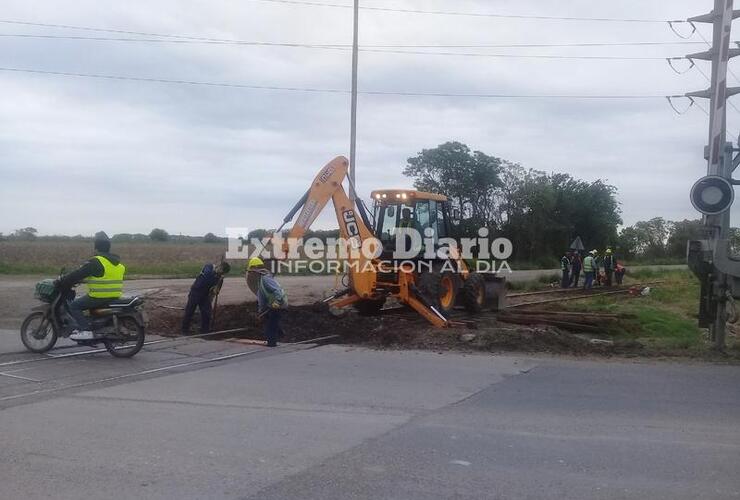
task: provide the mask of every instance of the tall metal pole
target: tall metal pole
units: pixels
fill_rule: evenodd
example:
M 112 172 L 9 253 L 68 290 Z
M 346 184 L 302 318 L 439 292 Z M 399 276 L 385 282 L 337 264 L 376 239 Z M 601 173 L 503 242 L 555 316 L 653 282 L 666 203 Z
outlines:
M 709 135 L 708 142 L 708 175 L 724 175 L 725 158 L 727 154 L 725 146 L 726 138 L 726 97 L 728 57 L 733 9 L 733 0 L 715 0 L 713 12 L 713 29 L 712 62 Z M 725 301 L 723 294 L 726 286 L 727 276 L 720 272 L 715 272 L 713 285 L 716 302 L 715 318 L 710 327 L 710 335 L 716 347 L 722 349 L 725 343 L 726 317 Z M 718 215 L 704 215 L 704 226 L 714 229 L 713 240 L 715 245 L 727 235 L 729 223 L 729 212 Z
M 354 203 L 356 199 L 355 185 L 356 169 L 356 154 L 357 110 L 357 92 L 358 70 L 358 34 L 359 12 L 359 0 L 354 0 L 353 46 L 352 57 L 352 73 L 351 106 L 350 154 L 350 165 L 349 170 L 350 188 L 350 200 Z
M 730 41 L 732 22 L 740 13 L 733 10 L 733 0 L 714 0 L 713 10 L 708 14 L 688 19 L 687 21 L 713 24 L 712 46 L 709 51 L 687 55 L 688 59 L 702 59 L 712 62 L 711 84 L 709 89 L 703 91 L 687 93 L 686 96 L 706 98 L 710 100 L 710 113 L 708 145 L 705 152 L 708 176 L 717 176 L 732 181 L 733 145 L 726 143 L 726 103 L 728 97 L 737 93 L 738 89 L 727 87 L 727 70 L 729 58 L 740 55 L 739 49 L 730 49 Z M 711 256 L 717 254 L 718 246 L 726 243 L 730 223 L 729 210 L 723 211 L 703 210 L 704 241 L 689 242 L 689 263 L 702 282 L 702 300 L 707 302 L 700 308 L 700 325 L 709 327 L 709 331 L 716 348 L 722 349 L 725 343 L 726 317 L 726 306 L 729 276 L 718 267 L 723 263 Z M 705 256 L 696 258 L 701 252 Z

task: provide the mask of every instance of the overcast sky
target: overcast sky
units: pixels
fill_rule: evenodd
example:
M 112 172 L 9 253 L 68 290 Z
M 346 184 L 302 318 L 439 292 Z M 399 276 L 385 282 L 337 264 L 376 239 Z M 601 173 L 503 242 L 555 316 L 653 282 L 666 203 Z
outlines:
M 0 233 L 31 225 L 44 234 L 146 232 L 157 226 L 182 234 L 225 233 L 225 227 L 274 227 L 308 187 L 317 170 L 333 157 L 349 154 L 349 95 L 111 80 L 0 71 Z M 664 99 L 586 100 L 360 95 L 358 125 L 358 191 L 366 197 L 374 188 L 411 186 L 401 172 L 409 156 L 449 140 L 460 140 L 475 149 L 547 172 L 565 172 L 586 180 L 604 179 L 618 187 L 625 224 L 661 215 L 670 220 L 698 217 L 687 199 L 691 184 L 707 171 L 702 152 L 707 139 L 707 116 L 695 106 L 679 117 Z M 36 38 L 0 36 L 0 67 L 62 72 L 298 88 L 349 89 L 351 53 L 347 51 L 305 48 Z M 696 69 L 679 76 L 662 60 L 586 60 L 476 57 L 361 52 L 359 89 L 369 91 L 506 94 L 631 95 L 666 95 L 707 88 L 708 83 Z M 349 9 L 281 4 L 256 0 L 154 0 L 100 1 L 4 0 L 0 20 L 69 25 L 162 34 L 300 44 L 351 44 L 352 13 Z M 360 45 L 455 45 L 616 42 L 680 42 L 665 24 L 557 21 L 435 15 L 362 10 L 360 17 Z M 682 19 L 711 10 L 711 0 L 534 1 L 474 0 L 360 0 L 365 6 L 552 16 Z M 448 52 L 657 57 L 677 56 L 706 49 L 699 45 L 435 49 Z M 159 39 L 155 37 L 0 23 L 0 34 Z M 740 131 L 740 113 L 730 108 L 728 120 L 733 135 Z M 333 227 L 331 216 L 321 218 L 318 227 Z M 330 0 L 337 4 L 351 4 L 351 0 Z

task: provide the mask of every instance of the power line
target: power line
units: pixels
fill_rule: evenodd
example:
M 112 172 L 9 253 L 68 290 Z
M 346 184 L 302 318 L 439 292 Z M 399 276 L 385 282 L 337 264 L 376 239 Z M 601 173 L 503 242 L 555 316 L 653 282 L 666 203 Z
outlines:
M 517 54 L 498 53 L 494 54 L 486 53 L 416 50 L 410 50 L 375 48 L 361 48 L 361 52 L 372 53 L 443 56 L 501 58 L 540 59 L 566 59 L 589 60 L 659 60 L 663 61 L 667 57 L 653 56 L 609 56 L 597 55 L 593 56 L 581 55 Z M 97 41 L 113 41 L 159 43 L 176 43 L 234 44 L 256 46 L 268 46 L 346 51 L 350 48 L 346 46 L 317 45 L 296 43 L 257 42 L 239 41 L 241 42 L 200 41 L 169 39 L 112 38 L 104 37 L 65 36 L 53 35 L 18 34 L 0 34 L 0 37 L 8 37 Z
M 0 23 L 15 24 L 49 27 L 63 27 L 67 29 L 73 29 L 104 32 L 134 34 L 144 36 L 162 37 L 167 39 L 96 37 L 65 35 L 23 34 L 0 34 L 0 37 L 5 37 L 102 41 L 138 42 L 147 43 L 202 44 L 233 45 L 256 45 L 319 48 L 351 48 L 351 44 L 323 43 L 273 42 L 238 40 L 234 39 L 222 39 L 171 34 L 148 33 L 89 27 L 57 25 L 0 20 Z M 688 45 L 703 44 L 703 42 L 685 41 L 672 41 L 668 42 L 601 42 L 567 43 L 489 44 L 364 44 L 360 47 L 371 48 L 458 48 L 462 49 L 481 48 L 547 48 L 649 46 Z
M 179 35 L 167 35 L 151 34 L 148 36 L 174 37 L 166 39 L 126 38 L 121 37 L 117 38 L 111 37 L 60 35 L 26 34 L 6 34 L 0 33 L 0 37 L 40 39 L 87 41 L 106 41 L 127 42 L 150 43 L 181 44 L 204 44 L 227 45 L 267 46 L 290 47 L 312 48 L 323 49 L 334 49 L 345 50 L 350 47 L 345 45 L 321 44 L 313 44 L 282 42 L 269 42 L 253 41 L 231 40 L 207 39 L 178 39 Z
M 259 90 L 291 91 L 297 92 L 343 94 L 349 94 L 349 90 L 326 88 L 300 87 L 286 87 L 282 86 L 216 82 L 126 76 L 120 75 L 85 73 L 43 70 L 23 68 L 0 67 L 0 71 L 18 73 L 89 78 L 111 80 L 174 84 Z M 666 95 L 648 94 L 629 94 L 625 95 L 609 94 L 587 95 L 551 94 L 510 94 L 488 93 L 454 93 L 432 92 L 380 91 L 371 91 L 365 90 L 358 93 L 368 95 L 403 96 L 438 97 L 480 98 L 501 99 L 572 99 L 595 100 L 661 99 L 665 99 Z M 670 97 L 681 97 L 676 94 Z
M 512 19 L 545 20 L 570 21 L 616 22 L 637 23 L 664 23 L 668 22 L 679 23 L 685 23 L 685 20 L 622 18 L 578 17 L 566 16 L 519 15 L 475 12 L 447 11 L 412 9 L 408 9 L 381 7 L 360 6 L 361 10 L 418 14 L 455 16 Z M 292 0 L 250 0 L 252 1 L 268 3 L 320 7 L 325 7 L 351 9 L 354 6 L 348 5 L 314 1 Z
M 693 104 L 697 106 L 698 110 L 699 109 L 708 117 L 710 116 L 709 112 L 701 105 L 698 102 L 694 101 L 693 100 Z
M 711 84 L 711 78 L 698 66 L 694 66 L 705 79 Z M 728 99 L 727 102 L 734 110 L 740 114 L 740 109 L 732 101 Z M 711 48 L 712 46 L 699 30 L 697 30 L 698 35 L 703 41 L 705 43 Z M 740 82 L 740 78 L 735 74 L 728 64 L 727 68 L 730 73 L 736 80 L 736 81 Z
M 500 53 L 496 54 L 475 53 L 463 52 L 418 51 L 387 49 L 360 49 L 364 52 L 373 53 L 386 53 L 399 54 L 422 55 L 449 56 L 477 57 L 498 58 L 544 59 L 569 59 L 592 60 L 658 60 L 665 61 L 666 57 L 652 56 L 593 56 L 571 55 L 556 55 L 534 54 L 504 54 Z
M 645 41 L 647 42 L 587 42 L 565 43 L 538 43 L 516 44 L 429 44 L 425 45 L 421 44 L 404 44 L 386 45 L 364 44 L 363 47 L 384 48 L 541 48 L 596 47 L 629 46 L 655 46 L 678 45 L 691 45 L 702 44 L 702 42 L 692 41 L 678 41 L 656 42 Z
M 699 30 L 696 30 L 697 33 L 706 45 L 710 47 L 711 50 L 712 46 L 712 45 L 704 36 Z M 734 77 L 737 82 L 740 82 L 740 78 L 732 69 L 728 64 L 727 68 L 729 73 Z
M 101 32 L 125 34 L 130 35 L 149 36 L 171 38 L 179 38 L 188 40 L 211 41 L 225 41 L 216 38 L 200 37 L 195 37 L 183 35 L 173 35 L 127 30 L 104 28 L 100 28 L 84 26 L 63 24 L 31 22 L 14 20 L 0 20 L 1 24 L 8 24 L 39 27 L 50 28 L 68 29 L 84 31 Z
M 697 65 L 694 66 L 701 75 L 711 84 L 711 78 Z M 740 109 L 731 101 L 727 98 L 727 104 L 740 114 Z M 705 109 L 695 100 L 692 102 L 700 109 L 709 117 L 710 116 L 709 112 Z M 740 136 L 740 134 L 737 135 Z

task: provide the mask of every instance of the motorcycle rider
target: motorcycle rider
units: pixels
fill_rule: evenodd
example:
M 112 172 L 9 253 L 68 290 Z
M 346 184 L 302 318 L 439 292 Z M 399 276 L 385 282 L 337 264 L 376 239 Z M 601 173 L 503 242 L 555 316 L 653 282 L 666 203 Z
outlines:
M 106 307 L 113 300 L 120 298 L 122 294 L 125 271 L 125 267 L 120 261 L 120 257 L 110 253 L 111 242 L 105 232 L 100 232 L 95 235 L 94 245 L 95 255 L 76 270 L 63 276 L 55 282 L 56 288 L 67 289 L 79 283 L 86 283 L 88 290 L 86 294 L 78 297 L 69 305 L 69 311 L 78 326 L 69 337 L 73 340 L 94 340 L 94 335 L 90 328 L 89 320 L 83 311 L 91 309 Z

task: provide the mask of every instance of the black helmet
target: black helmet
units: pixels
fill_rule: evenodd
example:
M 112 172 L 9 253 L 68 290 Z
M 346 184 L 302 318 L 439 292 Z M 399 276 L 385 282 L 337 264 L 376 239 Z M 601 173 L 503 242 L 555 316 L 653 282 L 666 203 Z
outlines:
M 110 240 L 108 236 L 105 232 L 101 231 L 95 234 L 94 243 L 94 248 L 96 252 L 105 253 L 110 253 L 111 244 Z

